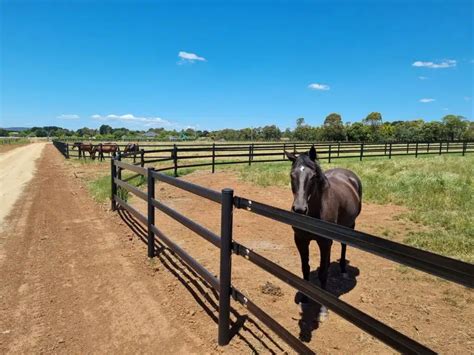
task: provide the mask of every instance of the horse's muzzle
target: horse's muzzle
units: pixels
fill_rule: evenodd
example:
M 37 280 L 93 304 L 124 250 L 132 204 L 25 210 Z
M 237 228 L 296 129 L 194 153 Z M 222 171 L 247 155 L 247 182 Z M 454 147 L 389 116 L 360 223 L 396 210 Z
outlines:
M 306 215 L 308 211 L 308 207 L 301 207 L 297 206 L 299 207 L 292 206 L 292 211 L 296 213 Z

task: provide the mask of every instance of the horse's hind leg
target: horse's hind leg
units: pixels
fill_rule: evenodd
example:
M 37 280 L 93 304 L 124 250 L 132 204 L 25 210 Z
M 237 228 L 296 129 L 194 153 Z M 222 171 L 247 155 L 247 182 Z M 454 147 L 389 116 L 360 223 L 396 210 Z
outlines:
M 348 274 L 346 268 L 347 264 L 346 259 L 346 251 L 347 247 L 345 243 L 341 243 L 341 251 L 340 266 L 342 277 L 346 279 L 348 278 Z M 355 222 L 350 228 L 354 229 L 355 227 Z

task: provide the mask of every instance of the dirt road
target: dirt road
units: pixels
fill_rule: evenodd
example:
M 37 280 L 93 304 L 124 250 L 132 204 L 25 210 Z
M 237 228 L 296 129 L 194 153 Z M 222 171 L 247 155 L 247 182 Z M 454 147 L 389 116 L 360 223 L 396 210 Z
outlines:
M 4 153 L 0 153 L 0 231 L 2 230 L 4 218 L 10 213 L 12 207 L 23 190 L 25 184 L 33 177 L 35 170 L 37 160 L 40 156 L 46 143 L 36 143 L 31 145 L 22 146 Z

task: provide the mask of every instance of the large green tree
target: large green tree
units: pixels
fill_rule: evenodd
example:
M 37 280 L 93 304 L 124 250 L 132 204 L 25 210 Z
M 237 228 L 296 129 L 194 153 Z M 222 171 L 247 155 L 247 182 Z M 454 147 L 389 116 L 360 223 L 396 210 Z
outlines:
M 304 126 L 305 124 L 305 120 L 302 116 L 301 118 L 297 118 L 296 122 L 296 126 L 299 127 Z
M 262 136 L 263 140 L 271 141 L 278 140 L 281 138 L 281 132 L 279 128 L 275 125 L 269 125 L 271 126 L 266 126 L 262 128 Z
M 460 139 L 463 133 L 468 127 L 468 121 L 463 116 L 451 115 L 447 115 L 443 117 L 442 121 L 445 127 L 448 136 L 450 140 L 455 140 Z
M 324 122 L 323 129 L 324 138 L 329 141 L 340 141 L 346 139 L 346 135 L 344 126 L 342 121 L 342 117 L 336 113 L 331 113 L 326 117 Z
M 100 134 L 103 135 L 111 134 L 113 130 L 111 126 L 103 124 L 103 125 L 100 126 L 99 131 Z

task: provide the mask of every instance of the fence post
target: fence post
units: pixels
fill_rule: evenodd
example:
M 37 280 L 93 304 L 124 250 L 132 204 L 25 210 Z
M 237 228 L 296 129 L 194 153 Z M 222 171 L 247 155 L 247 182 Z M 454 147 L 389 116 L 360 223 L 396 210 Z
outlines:
M 283 155 L 282 159 L 285 160 L 286 160 L 285 151 L 286 153 L 286 143 L 284 143 L 283 146 Z
M 177 158 L 178 150 L 177 146 L 178 145 L 174 144 L 173 149 L 173 154 L 174 172 L 174 176 L 177 177 L 178 175 L 177 171 L 178 165 L 177 167 L 178 161 L 178 156 Z
M 387 143 L 385 143 L 384 146 L 384 155 L 387 155 Z
M 155 182 L 154 178 L 152 174 L 155 169 L 150 167 L 146 170 L 148 171 L 147 182 L 147 190 L 148 188 L 147 199 L 148 211 L 147 226 L 148 236 L 147 234 L 148 256 L 149 258 L 153 258 L 155 255 L 154 237 L 154 233 L 151 226 L 155 225 L 155 209 L 151 200 L 155 198 Z
M 213 143 L 212 148 L 212 173 L 216 172 L 215 171 L 215 143 Z
M 337 157 L 339 158 L 340 154 L 340 140 L 338 143 Z
M 428 142 L 427 145 L 427 153 L 429 153 L 430 146 L 430 142 Z
M 360 161 L 362 161 L 363 157 L 364 147 L 364 143 L 361 143 L 360 154 Z
M 463 142 L 462 151 L 462 156 L 466 156 L 465 155 L 467 148 L 467 142 L 465 141 Z
M 116 174 L 118 179 L 121 180 L 122 180 L 122 168 L 118 167 L 117 170 Z M 121 159 L 121 155 L 120 152 L 117 158 L 118 162 L 119 161 L 123 160 Z
M 66 144 L 66 158 L 69 159 L 69 145 L 66 141 L 65 146 Z
M 296 154 L 296 143 L 294 143 L 293 146 L 293 153 Z
M 114 211 L 116 210 L 116 206 L 115 197 L 117 193 L 117 186 L 115 182 L 115 178 L 117 175 L 117 170 L 115 164 L 115 158 L 112 158 L 111 161 L 111 210 Z
M 249 154 L 248 165 L 251 166 L 252 158 L 253 151 L 252 147 L 254 145 L 252 144 L 250 145 L 249 146 Z
M 227 345 L 230 340 L 230 307 L 231 285 L 231 266 L 232 244 L 233 209 L 233 195 L 234 193 L 232 189 L 222 189 L 222 196 L 221 219 L 221 233 L 220 256 L 220 269 L 219 308 L 218 335 L 218 344 L 221 346 Z
M 141 149 L 140 166 L 143 167 L 144 167 L 145 162 L 144 160 L 144 156 L 145 150 L 143 149 Z
M 419 156 L 418 155 L 418 142 L 416 142 L 415 151 L 415 157 Z
M 439 155 L 441 155 L 442 151 L 442 141 L 440 141 L 439 144 Z
M 407 143 L 407 150 L 406 154 L 409 155 L 409 144 L 411 143 Z
M 328 157 L 328 163 L 331 163 L 331 150 L 332 146 L 333 145 L 329 144 Z
M 449 153 L 449 141 L 447 141 L 446 149 L 446 153 Z
M 391 159 L 392 155 L 392 144 L 390 141 L 389 146 L 389 159 Z

